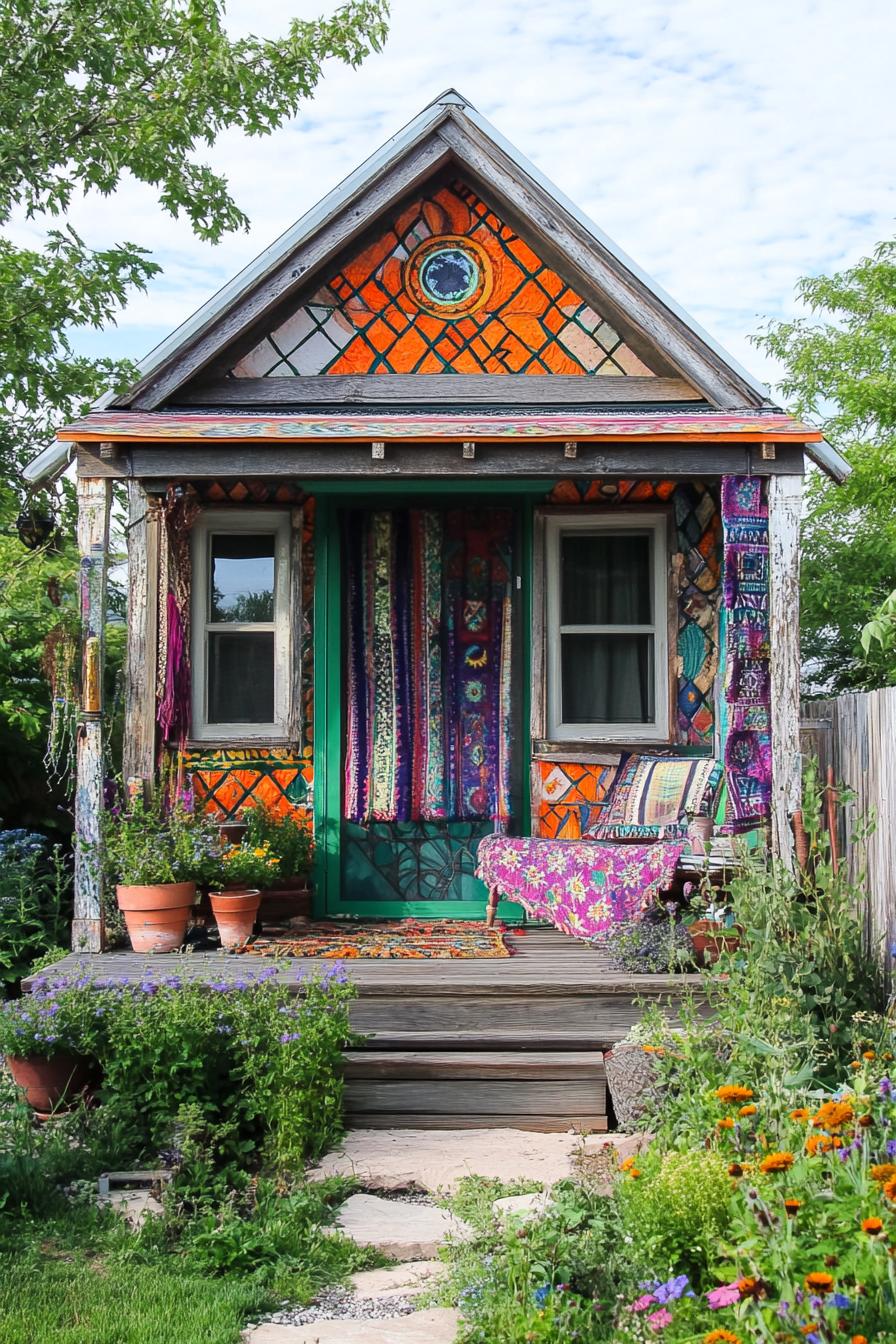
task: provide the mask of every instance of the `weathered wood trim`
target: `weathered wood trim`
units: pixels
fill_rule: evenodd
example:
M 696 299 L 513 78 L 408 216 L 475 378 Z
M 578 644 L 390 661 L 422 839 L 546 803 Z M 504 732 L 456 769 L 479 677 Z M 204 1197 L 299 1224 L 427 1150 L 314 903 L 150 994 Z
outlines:
M 800 711 L 799 580 L 799 546 L 802 497 L 802 476 L 785 475 L 771 478 L 768 487 L 770 596 L 770 642 L 772 765 L 772 850 L 791 867 L 794 859 L 793 840 L 790 818 L 800 806 L 801 788 L 801 763 L 799 733 Z
M 268 406 L 272 407 L 319 406 L 446 404 L 516 406 L 564 406 L 608 404 L 699 402 L 702 394 L 681 378 L 595 375 L 549 375 L 421 374 L 379 375 L 328 375 L 223 379 L 193 383 L 175 394 L 178 406 Z
M 564 456 L 563 443 L 522 441 L 478 444 L 474 462 L 463 460 L 459 443 L 391 443 L 384 461 L 372 463 L 369 443 L 245 443 L 218 441 L 213 445 L 173 444 L 128 444 L 116 462 L 103 461 L 90 444 L 78 446 L 79 475 L 142 480 L 257 478 L 272 476 L 306 480 L 352 478 L 362 480 L 440 477 L 470 482 L 489 477 L 544 477 L 552 479 L 593 476 L 651 477 L 657 475 L 701 478 L 732 474 L 750 474 L 750 446 L 738 442 L 705 444 L 641 442 L 629 445 L 579 443 L 574 473 Z M 763 463 L 762 475 L 794 474 L 802 470 L 802 445 L 779 445 L 776 460 Z
M 145 793 L 151 787 L 154 771 L 156 744 L 156 673 L 158 626 L 158 592 L 161 525 L 159 500 L 147 495 L 137 481 L 128 482 L 128 584 L 127 644 L 125 667 L 125 709 L 123 751 L 123 773 L 126 780 L 141 779 Z
M 438 131 L 488 201 L 489 196 L 500 198 L 504 216 L 550 265 L 559 268 L 618 330 L 644 359 L 644 337 L 656 348 L 650 351 L 649 366 L 657 368 L 656 350 L 665 355 L 673 371 L 685 376 L 718 407 L 741 407 L 762 404 L 756 392 L 617 259 L 607 251 L 533 179 L 523 177 L 514 163 L 503 151 L 466 119 L 460 126 L 451 118 Z M 638 350 L 632 327 L 643 336 Z
M 111 494 L 110 480 L 82 478 L 77 483 L 78 516 L 77 537 L 80 560 L 80 597 L 82 632 L 82 695 L 76 754 L 74 914 L 71 945 L 77 950 L 101 952 L 103 943 L 101 815 L 103 803 L 103 705 L 102 694 L 105 647 L 106 592 Z
M 158 408 L 179 387 L 206 365 L 245 329 L 291 292 L 305 285 L 334 254 L 354 239 L 390 204 L 429 178 L 449 157 L 448 147 L 440 137 L 430 135 L 356 197 L 347 202 L 344 208 L 262 279 L 251 293 L 243 297 L 235 307 L 225 312 L 167 363 L 137 384 L 132 393 L 117 403 L 145 410 Z

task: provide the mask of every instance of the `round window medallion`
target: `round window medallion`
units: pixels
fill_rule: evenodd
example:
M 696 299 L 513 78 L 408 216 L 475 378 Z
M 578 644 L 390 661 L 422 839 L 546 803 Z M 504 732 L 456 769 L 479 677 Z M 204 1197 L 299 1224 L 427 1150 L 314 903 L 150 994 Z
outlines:
M 416 249 L 406 264 L 408 290 L 422 308 L 441 317 L 459 317 L 474 311 L 484 303 L 492 289 L 491 263 L 482 246 L 466 238 L 443 235 L 429 240 Z

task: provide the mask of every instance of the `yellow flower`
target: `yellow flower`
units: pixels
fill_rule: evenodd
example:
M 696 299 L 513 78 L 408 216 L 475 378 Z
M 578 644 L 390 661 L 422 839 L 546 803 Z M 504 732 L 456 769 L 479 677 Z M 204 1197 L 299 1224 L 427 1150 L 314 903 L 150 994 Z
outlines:
M 754 1095 L 752 1089 L 741 1085 L 732 1084 L 730 1085 L 723 1085 L 716 1089 L 715 1094 L 718 1100 L 725 1104 L 740 1104 L 750 1101 Z
M 785 1171 L 792 1167 L 794 1160 L 793 1154 L 789 1152 L 774 1152 L 769 1154 L 760 1162 L 759 1166 L 760 1172 L 767 1173 Z

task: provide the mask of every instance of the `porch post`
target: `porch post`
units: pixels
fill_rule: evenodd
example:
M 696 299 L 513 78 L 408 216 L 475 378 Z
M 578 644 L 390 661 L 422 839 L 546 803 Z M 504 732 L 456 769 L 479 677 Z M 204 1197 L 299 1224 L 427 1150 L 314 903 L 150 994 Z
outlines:
M 123 755 L 123 774 L 126 782 L 138 781 L 138 791 L 145 795 L 151 787 L 155 768 L 156 734 L 156 673 L 158 630 L 160 527 L 160 502 L 148 496 L 138 481 L 129 481 L 128 486 L 128 588 L 127 643 L 125 671 L 125 709 Z
M 772 852 L 791 867 L 795 861 L 791 817 L 801 804 L 801 764 L 799 735 L 800 705 L 799 542 L 803 481 L 801 474 L 771 475 L 768 483 L 770 603 L 771 736 L 772 742 Z
M 77 481 L 78 514 L 77 533 L 80 562 L 80 602 L 82 653 L 81 701 L 76 754 L 74 915 L 71 944 L 76 951 L 100 952 L 103 947 L 103 929 L 101 855 L 99 825 L 103 802 L 103 687 L 106 599 L 106 581 L 111 493 L 111 482 L 104 478 L 84 478 Z

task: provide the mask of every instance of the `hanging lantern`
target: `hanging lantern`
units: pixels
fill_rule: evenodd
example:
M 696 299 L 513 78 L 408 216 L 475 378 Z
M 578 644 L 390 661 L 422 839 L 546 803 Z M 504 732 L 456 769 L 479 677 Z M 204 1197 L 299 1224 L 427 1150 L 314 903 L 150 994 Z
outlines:
M 16 521 L 16 531 L 21 542 L 28 550 L 36 550 L 45 545 L 52 537 L 56 531 L 55 520 L 50 513 L 32 509 L 25 509 L 19 515 Z

